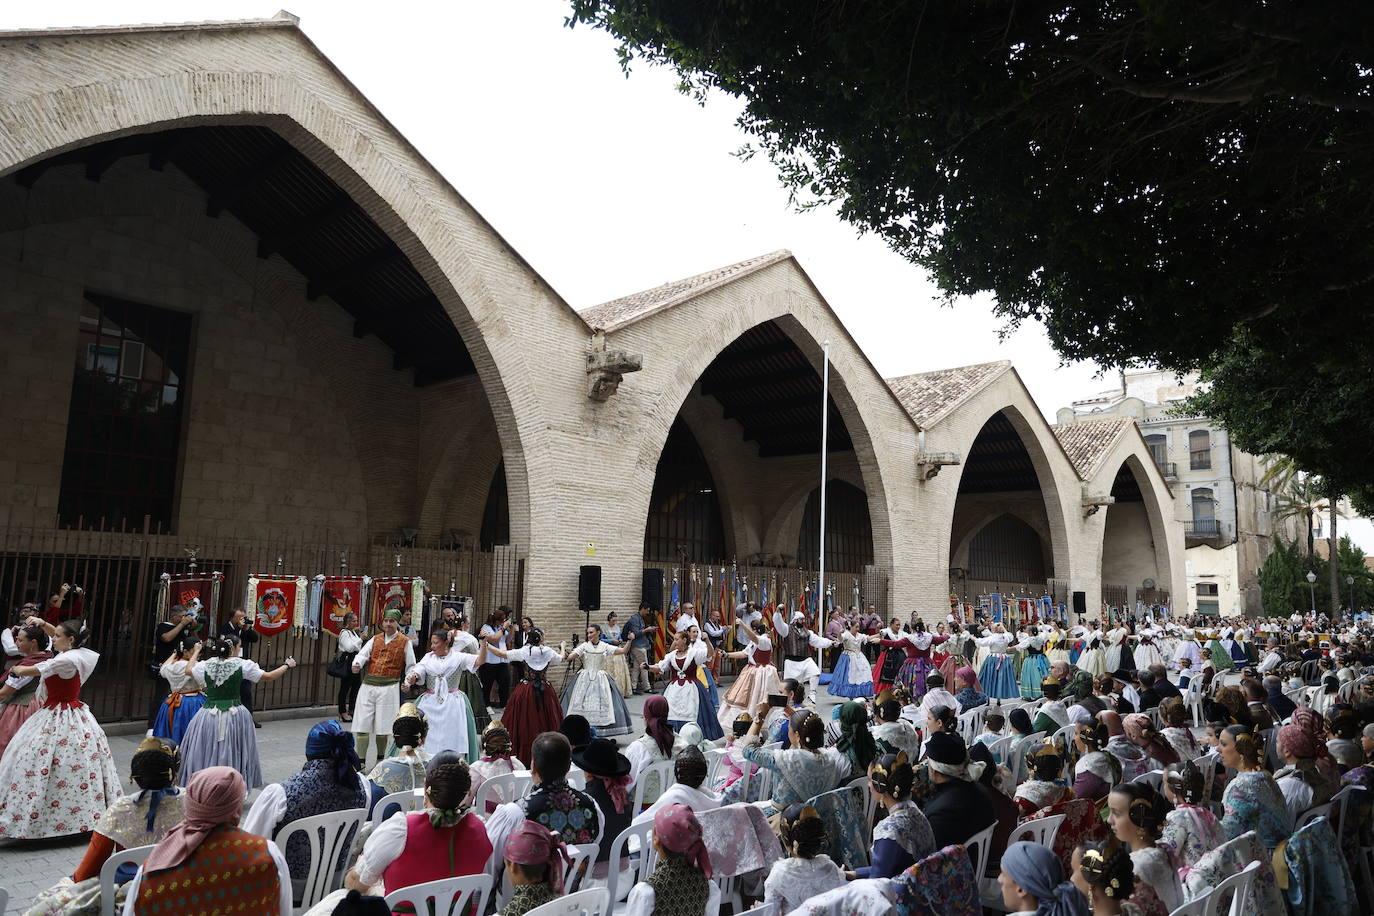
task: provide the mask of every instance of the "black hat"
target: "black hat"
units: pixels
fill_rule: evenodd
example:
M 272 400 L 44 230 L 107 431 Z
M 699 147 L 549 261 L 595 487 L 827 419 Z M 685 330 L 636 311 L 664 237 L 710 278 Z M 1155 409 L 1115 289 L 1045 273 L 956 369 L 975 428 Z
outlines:
M 332 916 L 389 916 L 391 910 L 383 897 L 362 895 L 356 890 L 350 890 L 346 897 L 341 899 L 332 912 Z
M 1114 680 L 1130 683 L 1136 681 L 1136 671 L 1123 668 L 1120 668 L 1110 674 Z
M 567 738 L 573 749 L 585 748 L 592 739 L 592 731 L 589 721 L 581 715 L 573 714 L 564 717 L 559 727 L 559 731 Z
M 632 767 L 628 758 L 619 752 L 615 741 L 607 738 L 594 738 L 585 747 L 575 751 L 572 755 L 573 762 L 583 771 L 591 775 L 609 778 L 615 778 L 627 775 Z
M 970 761 L 984 763 L 983 773 L 979 776 L 979 781 L 992 788 L 996 774 L 996 762 L 987 743 L 979 741 L 972 744 L 968 749 L 968 754 Z
M 926 757 L 935 762 L 955 766 L 965 763 L 970 757 L 964 741 L 958 734 L 946 732 L 933 733 L 926 743 Z

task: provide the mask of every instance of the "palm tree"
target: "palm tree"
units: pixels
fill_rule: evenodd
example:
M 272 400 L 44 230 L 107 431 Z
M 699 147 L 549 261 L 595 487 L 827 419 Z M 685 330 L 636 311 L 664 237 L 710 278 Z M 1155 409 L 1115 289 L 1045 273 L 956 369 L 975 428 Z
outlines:
M 1262 487 L 1268 486 L 1276 496 L 1277 503 L 1272 515 L 1277 525 L 1294 518 L 1299 518 L 1306 522 L 1308 557 L 1314 554 L 1313 521 L 1318 513 L 1329 513 L 1330 525 L 1328 535 L 1331 611 L 1333 616 L 1340 610 L 1339 585 L 1337 517 L 1345 514 L 1340 505 L 1342 494 L 1330 492 L 1332 488 L 1323 478 L 1301 471 L 1289 456 L 1269 455 L 1264 457 L 1268 467 L 1258 483 Z

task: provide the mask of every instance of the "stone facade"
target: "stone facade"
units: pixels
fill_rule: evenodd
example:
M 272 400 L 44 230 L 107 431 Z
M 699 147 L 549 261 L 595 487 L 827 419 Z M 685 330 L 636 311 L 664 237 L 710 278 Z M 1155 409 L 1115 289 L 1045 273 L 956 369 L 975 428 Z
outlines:
M 51 168 L 36 182 L 0 181 L 0 282 L 5 283 L 4 420 L 31 449 L 0 462 L 0 524 L 51 525 L 56 503 L 78 303 L 87 288 L 195 314 L 195 349 L 177 528 L 256 536 L 285 531 L 354 532 L 360 541 L 407 526 L 433 538 L 449 530 L 477 531 L 494 471 L 505 462 L 512 547 L 525 559 L 524 608 L 557 633 L 576 623 L 577 572 L 592 541 L 603 572 L 602 609 L 633 607 L 639 596 L 645 523 L 660 452 L 676 418 L 691 428 L 716 479 L 728 547 L 737 556 L 794 554 L 806 498 L 819 483 L 816 457 L 766 458 L 698 384 L 711 362 L 745 331 L 772 321 L 819 372 L 828 341 L 830 391 L 854 448 L 831 456 L 830 476 L 861 487 L 869 500 L 875 566 L 888 570 L 892 609 L 934 617 L 947 607 L 950 565 L 980 526 L 980 499 L 959 503 L 960 461 L 991 416 L 1007 416 L 1035 466 L 1038 489 L 1010 497 L 1041 536 L 1054 574 L 1099 605 L 1104 566 L 1138 578 L 1147 572 L 1179 596 L 1184 589 L 1181 534 L 1163 523 L 1178 511 L 1139 434 L 1121 431 L 1071 458 L 1008 363 L 890 382 L 881 378 L 792 256 L 781 251 L 577 314 L 564 302 L 323 57 L 289 18 L 215 25 L 0 34 L 0 177 L 69 150 L 117 137 L 204 124 L 255 124 L 273 129 L 331 178 L 401 249 L 442 304 L 476 364 L 476 375 L 420 389 L 379 340 L 358 331 L 340 307 L 305 296 L 306 280 L 278 256 L 256 258 L 252 233 L 230 215 L 207 216 L 202 192 L 174 170 L 154 171 L 139 156 L 119 160 L 96 182 L 72 164 Z M 589 398 L 588 354 L 605 347 L 643 360 L 610 391 Z M 1145 497 L 1138 509 L 1090 511 L 1083 498 L 1109 491 L 1120 468 L 1130 466 Z M 918 459 L 938 452 L 956 461 L 933 475 Z

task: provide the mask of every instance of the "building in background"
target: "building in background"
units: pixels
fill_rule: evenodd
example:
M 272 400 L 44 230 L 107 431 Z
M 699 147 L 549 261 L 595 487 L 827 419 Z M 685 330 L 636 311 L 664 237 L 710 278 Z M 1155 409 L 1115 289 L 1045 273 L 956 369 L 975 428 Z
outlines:
M 1170 371 L 1147 370 L 1120 373 L 1116 387 L 1058 410 L 1057 423 L 1061 427 L 1112 418 L 1130 418 L 1136 422 L 1155 462 L 1174 495 L 1174 519 L 1184 530 L 1187 609 L 1189 613 L 1222 614 L 1258 613 L 1262 606 L 1257 574 L 1273 545 L 1275 496 L 1260 483 L 1267 466 L 1263 459 L 1232 446 L 1227 430 L 1208 419 L 1181 411 L 1182 404 L 1197 390 L 1197 376 L 1180 377 Z

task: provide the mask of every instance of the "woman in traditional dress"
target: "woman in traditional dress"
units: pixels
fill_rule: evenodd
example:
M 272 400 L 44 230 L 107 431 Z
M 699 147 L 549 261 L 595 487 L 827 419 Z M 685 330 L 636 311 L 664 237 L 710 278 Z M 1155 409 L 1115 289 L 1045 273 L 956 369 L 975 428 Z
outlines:
M 17 675 L 12 668 L 0 689 L 0 760 L 17 730 L 35 713 L 42 707 L 37 696 L 39 678 L 35 675 Z M 43 627 L 38 625 L 24 625 L 15 630 L 14 641 L 20 657 L 15 667 L 33 667 L 53 656 L 49 650 L 50 640 Z
M 1137 670 L 1145 670 L 1154 664 L 1165 665 L 1165 659 L 1158 645 L 1163 637 L 1163 630 L 1150 623 L 1138 630 L 1138 642 L 1134 649 L 1134 658 Z
M 628 696 L 632 694 L 633 689 L 626 656 L 613 654 L 606 669 L 623 696 Z M 613 610 L 607 616 L 602 635 L 603 641 L 614 647 L 618 647 L 622 644 L 621 634 L 622 626 L 618 619 L 618 615 Z
M 946 684 L 951 686 L 954 682 L 954 677 L 960 662 L 960 645 L 956 635 L 950 635 L 948 626 L 945 621 L 939 621 L 936 626 L 936 638 L 945 637 L 945 639 L 935 643 L 932 647 L 932 663 L 936 670 L 940 672 Z
M 198 660 L 203 644 L 199 638 L 193 635 L 183 635 L 177 644 L 172 655 L 160 666 L 159 673 L 169 684 L 171 690 L 159 709 L 153 728 L 153 736 L 170 740 L 179 746 L 191 720 L 205 703 L 204 685 L 194 678 L 193 670 Z
M 1025 631 L 1015 648 L 1025 653 L 1019 673 L 1020 697 L 1028 699 L 1036 699 L 1042 696 L 1041 684 L 1049 674 L 1049 663 L 1045 653 L 1047 637 L 1037 632 L 1033 625 Z
M 1120 782 L 1123 774 L 1122 764 L 1117 757 L 1106 750 L 1111 741 L 1108 726 L 1100 722 L 1079 724 L 1075 734 L 1075 744 L 1080 757 L 1075 765 L 1073 790 L 1077 797 L 1099 801 L 1107 796 L 1111 788 Z
M 931 824 L 911 797 L 916 774 L 905 753 L 883 755 L 869 767 L 870 791 L 887 814 L 872 831 L 873 843 L 870 858 L 872 864 L 854 869 L 847 876 L 858 878 L 893 878 L 917 862 L 937 851 Z
M 835 765 L 831 758 L 822 752 L 825 738 L 824 724 L 817 714 L 807 709 L 801 709 L 794 712 L 789 723 L 789 746 L 777 750 L 760 748 L 760 727 L 770 708 L 765 701 L 757 707 L 746 741 L 744 758 L 778 774 L 774 786 L 770 809 L 766 808 L 765 813 L 771 817 L 794 803 L 804 803 L 809 799 L 835 788 L 838 781 Z
M 138 747 L 131 762 L 131 778 L 140 790 L 137 794 L 119 796 L 107 810 L 99 825 L 92 833 L 85 853 L 74 874 L 38 896 L 26 913 L 35 916 L 76 916 L 97 911 L 101 905 L 100 873 L 104 864 L 116 852 L 160 842 L 169 830 L 183 819 L 184 796 L 174 783 L 180 757 L 177 747 L 159 738 L 147 737 Z M 115 872 L 116 888 L 133 877 L 136 866 L 130 863 Z M 117 909 L 122 907 L 123 895 L 117 892 L 115 903 Z
M 1107 671 L 1132 670 L 1136 668 L 1130 645 L 1130 631 L 1124 624 L 1119 624 L 1106 633 L 1106 651 L 1105 662 Z
M 560 658 L 559 652 L 544 645 L 544 630 L 534 627 L 524 632 L 524 645 L 517 649 L 503 650 L 489 644 L 485 647 L 488 654 L 511 659 L 522 663 L 523 679 L 512 692 L 501 723 L 507 728 L 515 755 L 522 760 L 530 760 L 533 740 L 542 732 L 557 731 L 564 717 L 564 710 L 557 694 L 547 679 L 547 667 Z
M 526 768 L 519 758 L 513 755 L 512 741 L 506 728 L 499 722 L 492 722 L 482 733 L 481 740 L 482 757 L 470 765 L 471 781 L 471 795 L 475 797 L 481 785 L 486 779 L 511 773 Z M 496 802 L 488 801 L 489 810 L 478 812 L 479 816 L 487 817 L 495 810 Z
M 416 705 L 424 713 L 429 724 L 428 744 L 433 751 L 453 750 L 461 755 L 470 763 L 479 757 L 475 719 L 466 695 L 457 688 L 460 672 L 476 673 L 479 666 L 485 663 L 486 644 L 482 644 L 475 655 L 457 651 L 452 648 L 452 631 L 435 628 L 430 637 L 430 651 L 410 669 L 403 682 L 406 687 L 411 687 L 423 680 L 425 692 Z
M 702 838 L 702 828 L 692 809 L 683 805 L 671 804 L 664 807 L 655 815 L 652 842 L 659 855 L 655 870 L 630 890 L 623 916 L 654 916 L 658 914 L 716 912 L 719 906 L 719 886 L 709 881 L 712 873 L 710 859 Z
M 249 788 L 261 788 L 264 784 L 252 716 L 241 704 L 240 684 L 245 680 L 255 683 L 275 680 L 297 665 L 294 658 L 288 656 L 282 665 L 266 673 L 254 661 L 242 658 L 239 640 L 232 636 L 223 635 L 208 642 L 207 649 L 213 657 L 196 663 L 192 670 L 194 677 L 206 687 L 207 701 L 187 727 L 181 747 L 183 761 L 179 778 L 180 785 L 186 786 L 197 771 L 214 766 L 231 766 L 242 775 Z
M 859 632 L 859 620 L 851 617 L 839 638 L 842 647 L 842 651 L 834 666 L 828 690 L 832 696 L 848 698 L 874 697 L 874 685 L 872 679 L 872 671 L 861 649 L 865 644 L 878 641 L 877 637 L 866 636 Z
M 1203 855 L 1221 845 L 1225 840 L 1219 821 L 1208 807 L 1210 800 L 1203 796 L 1207 781 L 1197 763 L 1187 760 L 1170 767 L 1163 779 L 1164 795 L 1173 807 L 1167 814 L 1159 843 L 1169 854 L 1181 880 L 1186 881 L 1189 871 Z M 1209 760 L 1204 764 L 1215 765 Z
M 100 655 L 83 646 L 88 633 L 81 619 L 68 619 L 55 626 L 31 616 L 25 625 L 43 627 L 58 654 L 35 665 L 18 665 L 11 669 L 11 676 L 41 678 L 38 698 L 41 706 L 16 732 L 0 764 L 0 839 L 41 839 L 91 831 L 99 825 L 109 805 L 123 793 L 105 733 L 80 697 L 81 686 L 91 677 Z
M 1109 795 L 1107 822 L 1117 839 L 1130 848 L 1135 875 L 1139 881 L 1150 886 L 1163 905 L 1170 914 L 1185 902 L 1182 886 L 1168 850 L 1158 845 L 1170 806 L 1149 783 L 1133 782 L 1116 786 Z
M 406 791 L 412 791 L 423 786 L 427 764 L 432 756 L 422 748 L 427 738 L 428 726 L 424 716 L 413 703 L 406 703 L 401 707 L 392 727 L 392 739 L 397 752 L 378 762 L 368 777 L 373 786 L 373 804 L 386 795 Z
M 1023 818 L 1039 810 L 1074 798 L 1074 792 L 1062 777 L 1067 750 L 1053 739 L 1049 739 L 1025 755 L 1031 777 L 1018 785 L 1014 797 Z
M 563 895 L 563 867 L 569 860 L 567 849 L 559 836 L 535 821 L 524 820 L 506 839 L 502 853 L 505 865 L 506 882 L 513 888 L 511 898 L 501 909 L 501 916 L 523 916 L 532 909 L 554 901 Z
M 964 666 L 956 670 L 954 683 L 956 688 L 955 697 L 959 705 L 959 713 L 967 712 L 971 709 L 989 704 L 989 697 L 982 691 L 976 674 L 971 667 Z
M 707 658 L 707 649 L 701 641 L 690 643 L 688 633 L 679 630 L 674 636 L 671 650 L 660 662 L 646 667 L 659 672 L 667 681 L 662 694 L 669 707 L 667 722 L 676 733 L 689 723 L 698 725 L 705 736 L 713 740 L 723 736 L 723 731 L 705 685 L 699 678 L 699 673 Z
M 668 722 L 669 710 L 668 702 L 662 695 L 650 695 L 645 701 L 642 713 L 645 725 L 645 732 L 625 749 L 625 756 L 631 766 L 628 773 L 630 787 L 636 787 L 646 767 L 669 760 L 686 744 L 673 730 Z M 651 804 L 673 783 L 671 779 L 665 778 L 646 786 L 642 796 L 643 802 Z
M 456 688 L 464 694 L 474 718 L 474 725 L 479 734 L 483 731 L 491 720 L 483 693 L 479 672 L 460 670 Z M 467 617 L 461 614 L 454 621 L 445 623 L 451 638 L 451 648 L 455 651 L 475 656 L 480 646 L 489 644 L 484 640 L 480 640 L 466 629 Z M 525 630 L 524 637 L 529 633 Z
M 1076 663 L 1080 669 L 1086 671 L 1095 678 L 1100 675 L 1107 673 L 1104 645 L 1105 641 L 1105 635 L 1097 621 L 1093 621 L 1090 628 L 1086 632 L 1082 640 L 1083 648 Z
M 688 648 L 697 650 L 705 660 L 697 669 L 697 680 L 705 687 L 713 717 L 720 703 L 717 683 L 714 670 L 719 667 L 720 652 L 706 635 L 702 629 L 694 625 L 687 628 Z
M 1228 782 L 1223 797 L 1222 829 L 1227 839 L 1233 839 L 1250 830 L 1257 831 L 1261 842 L 1271 851 L 1291 835 L 1294 822 L 1280 788 L 1261 763 L 1264 750 L 1263 743 L 1248 726 L 1232 725 L 1222 730 L 1218 738 L 1219 761 L 1228 768 L 1237 770 L 1236 775 Z
M 1230 654 L 1217 631 L 1212 631 L 1207 646 L 1207 654 L 1210 659 L 1217 674 L 1231 670 L 1235 667 Z
M 768 696 L 782 694 L 784 690 L 772 662 L 772 642 L 766 635 L 766 626 L 761 619 L 753 621 L 751 625 L 746 625 L 743 619 L 737 619 L 740 635 L 753 643 L 748 649 L 727 653 L 728 658 L 747 659 L 747 663 L 738 674 L 734 683 L 727 692 L 718 714 L 718 720 L 723 728 L 732 726 L 737 716 L 752 711 L 762 703 L 766 704 Z
M 602 737 L 628 734 L 630 730 L 630 716 L 623 696 L 613 680 L 605 669 L 611 656 L 628 654 L 631 647 L 629 641 L 618 649 L 601 640 L 602 631 L 600 625 L 592 624 L 586 629 L 587 640 L 571 650 L 562 652 L 562 657 L 565 662 L 575 657 L 582 658 L 584 667 L 565 689 L 562 700 L 565 713 L 583 715 Z
M 786 857 L 773 863 L 764 884 L 764 905 L 774 905 L 776 913 L 790 913 L 814 896 L 844 885 L 846 881 L 845 873 L 823 850 L 828 846 L 827 828 L 816 809 L 808 805 L 792 804 L 783 812 L 779 820 L 779 834 Z
M 1182 637 L 1176 645 L 1173 657 L 1173 664 L 1181 670 L 1183 666 L 1182 662 L 1185 658 L 1190 662 L 1189 666 L 1193 672 L 1200 672 L 1205 648 L 1201 641 L 1197 637 L 1197 631 L 1186 627 L 1182 632 Z
M 1050 665 L 1060 661 L 1071 664 L 1070 653 L 1070 645 L 1071 641 L 1059 622 L 1055 620 L 1050 623 L 1050 631 L 1047 635 L 1046 654 Z
M 1013 668 L 1013 660 L 1007 649 L 1013 640 L 1001 623 L 994 623 L 990 630 L 976 640 L 977 645 L 989 653 L 979 672 L 979 680 L 983 686 L 983 690 L 991 699 L 1013 699 L 1019 697 L 1019 690 Z
M 880 693 L 891 688 L 895 682 L 897 674 L 905 658 L 905 652 L 899 648 L 882 648 L 872 669 L 872 675 L 875 696 Z M 880 644 L 886 645 L 883 640 L 894 643 L 901 640 L 904 634 L 899 619 L 894 617 L 889 622 L 889 626 L 878 633 Z
M 911 695 L 913 702 L 919 703 L 925 691 L 925 675 L 934 668 L 931 657 L 931 645 L 948 641 L 948 636 L 936 637 L 928 632 L 923 621 L 917 619 L 914 631 L 898 640 L 880 640 L 880 644 L 887 648 L 897 648 L 903 650 L 906 656 L 896 676 L 895 685 L 906 689 Z

